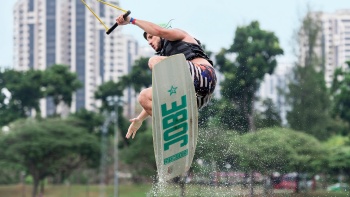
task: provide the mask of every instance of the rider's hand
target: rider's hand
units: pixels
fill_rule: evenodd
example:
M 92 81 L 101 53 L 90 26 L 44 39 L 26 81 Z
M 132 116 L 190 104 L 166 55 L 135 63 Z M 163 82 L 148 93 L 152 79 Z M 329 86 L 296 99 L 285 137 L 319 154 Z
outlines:
M 141 126 L 142 124 L 142 121 L 137 118 L 133 118 L 135 119 L 130 119 L 131 125 L 129 127 L 128 131 L 126 135 L 126 138 L 129 139 L 132 134 L 132 140 L 135 136 L 137 131 Z
M 124 14 L 122 14 L 118 16 L 116 20 L 119 26 L 120 25 L 126 25 L 130 23 L 131 16 L 130 18 L 130 16 L 126 17 L 126 19 L 123 18 Z

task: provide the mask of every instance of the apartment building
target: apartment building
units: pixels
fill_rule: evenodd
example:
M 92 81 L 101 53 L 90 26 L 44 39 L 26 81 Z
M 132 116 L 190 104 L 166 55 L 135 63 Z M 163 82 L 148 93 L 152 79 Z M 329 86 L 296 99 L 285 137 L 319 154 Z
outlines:
M 282 124 L 285 125 L 287 124 L 286 115 L 287 117 L 287 112 L 291 109 L 286 103 L 285 97 L 283 95 L 280 91 L 284 91 L 288 89 L 288 84 L 290 79 L 289 76 L 291 72 L 293 67 L 292 63 L 280 61 L 272 75 L 266 74 L 261 84 L 256 96 L 261 99 L 256 103 L 255 107 L 260 111 L 264 110 L 264 106 L 262 105 L 262 101 L 266 99 L 271 99 L 273 102 L 275 107 L 279 109 L 281 120 L 282 118 Z
M 317 46 L 314 50 L 316 54 L 320 60 L 320 68 L 324 69 L 325 76 L 325 80 L 328 87 L 330 87 L 333 77 L 334 72 L 337 67 L 347 67 L 345 62 L 350 60 L 350 8 L 345 10 L 338 10 L 333 13 L 319 12 L 312 12 L 311 16 L 314 20 L 320 22 L 320 33 L 316 42 Z M 307 35 L 300 33 L 300 59 L 302 63 L 305 59 L 305 56 L 308 52 L 307 39 Z
M 18 70 L 38 69 L 44 70 L 55 64 L 63 64 L 69 66 L 71 71 L 77 73 L 79 79 L 82 83 L 84 87 L 78 90 L 74 96 L 73 102 L 70 108 L 64 105 L 60 106 L 60 113 L 64 113 L 73 112 L 82 108 L 89 110 L 96 110 L 99 104 L 94 98 L 94 94 L 99 85 L 110 80 L 117 82 L 121 77 L 129 72 L 134 61 L 138 56 L 138 46 L 137 41 L 132 38 L 121 33 L 122 27 L 118 27 L 110 35 L 106 35 L 104 27 L 86 7 L 81 0 L 18 0 L 15 5 L 13 12 L 14 16 L 14 68 Z M 93 0 L 86 0 L 86 2 L 109 28 L 115 23 L 115 19 L 120 13 L 120 11 Z M 46 116 L 54 113 L 54 106 L 51 98 L 46 98 L 41 100 L 41 107 L 42 115 Z M 123 100 L 128 103 L 133 103 L 132 98 L 126 96 L 131 96 L 131 90 L 126 90 Z M 119 1 L 107 1 L 115 5 L 119 5 Z

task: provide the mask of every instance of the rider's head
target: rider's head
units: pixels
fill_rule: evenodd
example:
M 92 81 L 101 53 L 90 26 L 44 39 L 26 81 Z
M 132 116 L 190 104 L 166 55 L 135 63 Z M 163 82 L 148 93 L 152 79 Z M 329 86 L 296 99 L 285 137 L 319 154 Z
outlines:
M 158 36 L 154 36 L 145 32 L 144 33 L 144 37 L 148 42 L 149 45 L 157 52 L 161 50 L 162 46 L 162 42 L 163 38 L 161 38 Z
M 151 47 L 157 52 L 161 50 L 162 48 L 162 44 L 164 40 L 164 39 L 158 36 L 155 36 L 150 34 L 146 32 L 145 33 L 144 31 L 143 36 L 148 42 Z M 164 24 L 160 24 L 158 25 L 164 28 L 171 28 L 170 22 L 172 21 L 171 19 L 168 23 Z

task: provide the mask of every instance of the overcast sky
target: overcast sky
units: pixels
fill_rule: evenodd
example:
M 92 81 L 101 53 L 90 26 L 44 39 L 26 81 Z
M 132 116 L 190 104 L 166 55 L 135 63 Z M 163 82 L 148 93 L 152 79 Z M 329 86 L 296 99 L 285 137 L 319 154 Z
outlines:
M 299 19 L 306 13 L 308 3 L 313 11 L 318 11 L 333 12 L 340 9 L 350 9 L 350 0 L 246 0 L 242 1 L 234 0 L 179 0 L 174 1 L 164 0 L 120 0 L 120 6 L 124 9 L 131 10 L 133 17 L 157 23 L 165 23 L 173 18 L 172 28 L 179 28 L 184 30 L 191 34 L 205 44 L 208 50 L 216 52 L 223 48 L 229 47 L 232 43 L 235 29 L 239 26 L 247 25 L 254 20 L 259 21 L 262 29 L 274 32 L 279 39 L 281 46 L 285 52 L 285 57 L 282 58 L 283 61 L 292 61 L 293 57 L 291 44 L 293 33 L 299 25 Z M 0 66 L 13 66 L 13 36 L 12 32 L 13 26 L 13 17 L 12 12 L 14 4 L 18 0 L 6 0 L 1 2 L 0 11 L 0 23 L 2 26 L 2 30 L 0 34 Z M 148 45 L 142 36 L 142 30 L 132 25 L 128 25 L 123 28 L 123 33 L 133 35 L 139 42 L 141 46 Z

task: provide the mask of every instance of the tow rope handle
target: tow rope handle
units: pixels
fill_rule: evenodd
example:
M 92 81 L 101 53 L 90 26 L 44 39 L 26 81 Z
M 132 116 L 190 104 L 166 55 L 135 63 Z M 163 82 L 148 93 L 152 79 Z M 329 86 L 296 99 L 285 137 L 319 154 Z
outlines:
M 112 27 L 107 30 L 106 34 L 109 35 L 117 26 L 118 28 L 118 23 L 116 22 Z M 127 17 L 131 12 L 129 9 L 123 16 L 124 20 L 127 18 Z
M 110 28 L 107 27 L 104 23 L 92 9 L 86 4 L 85 0 L 81 0 L 82 2 L 88 9 L 96 18 L 104 27 L 106 31 L 106 34 L 109 35 L 118 25 L 118 23 L 116 23 Z M 125 10 L 117 6 L 110 3 L 106 2 L 102 0 L 95 0 L 97 1 L 104 4 L 114 8 L 121 11 L 125 13 L 123 16 L 124 20 L 128 17 L 127 16 L 132 12 L 129 10 Z

